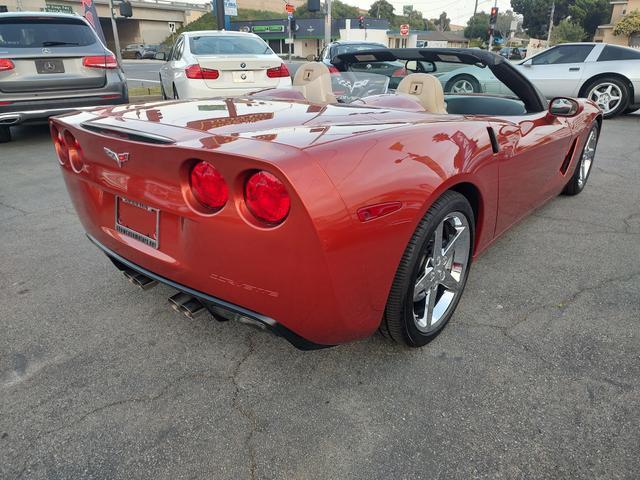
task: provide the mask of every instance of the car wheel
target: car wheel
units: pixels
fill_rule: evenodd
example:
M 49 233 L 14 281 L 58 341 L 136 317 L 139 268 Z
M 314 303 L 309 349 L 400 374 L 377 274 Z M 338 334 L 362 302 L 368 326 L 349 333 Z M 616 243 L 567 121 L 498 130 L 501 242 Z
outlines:
M 599 127 L 596 123 L 591 129 L 589 133 L 573 175 L 565 187 L 562 193 L 571 196 L 579 194 L 585 187 L 594 162 L 599 136 Z
M 173 98 L 177 100 L 179 97 L 175 84 L 174 83 L 172 88 L 173 90 Z
M 622 81 L 614 77 L 603 77 L 591 83 L 585 88 L 586 98 L 593 100 L 599 106 L 603 113 L 604 118 L 611 118 L 621 114 L 627 109 L 630 97 L 627 85 Z
M 423 346 L 437 336 L 451 317 L 462 295 L 467 279 L 471 262 L 474 237 L 474 216 L 471 206 L 464 196 L 456 192 L 448 191 L 434 203 L 420 222 L 402 257 L 391 288 L 380 329 L 381 333 L 399 343 L 414 347 Z
M 5 143 L 11 141 L 11 134 L 10 127 L 8 126 L 0 126 L 0 143 Z
M 457 75 L 448 81 L 445 86 L 445 92 L 453 94 L 466 94 L 481 93 L 481 88 L 480 84 L 477 79 L 470 75 Z
M 138 52 L 135 53 L 135 58 L 138 60 L 142 59 L 142 55 Z

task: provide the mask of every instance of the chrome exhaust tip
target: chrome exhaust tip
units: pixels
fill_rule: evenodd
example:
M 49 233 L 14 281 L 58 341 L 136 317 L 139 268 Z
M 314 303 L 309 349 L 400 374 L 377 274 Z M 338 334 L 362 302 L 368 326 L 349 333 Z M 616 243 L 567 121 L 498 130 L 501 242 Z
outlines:
M 143 290 L 147 290 L 156 286 L 158 283 L 157 281 L 146 276 L 140 273 L 136 272 L 132 270 L 124 270 L 123 275 L 133 284 Z
M 4 115 L 0 115 L 0 125 L 7 126 L 13 125 L 17 123 L 21 119 L 20 115 L 16 114 L 6 114 Z
M 183 314 L 189 319 L 193 319 L 198 317 L 207 311 L 204 305 L 196 298 L 191 295 L 181 292 L 179 292 L 168 299 L 172 308 L 176 311 Z

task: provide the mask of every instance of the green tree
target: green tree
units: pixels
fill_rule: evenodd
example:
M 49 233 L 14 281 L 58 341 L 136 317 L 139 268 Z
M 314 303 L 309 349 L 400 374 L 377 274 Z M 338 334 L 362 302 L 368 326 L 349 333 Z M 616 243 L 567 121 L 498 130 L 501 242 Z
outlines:
M 469 39 L 480 39 L 486 42 L 489 38 L 489 24 L 490 16 L 484 12 L 480 12 L 470 18 L 464 31 L 464 36 Z
M 551 44 L 555 45 L 555 44 L 571 42 L 579 42 L 583 40 L 586 34 L 584 29 L 579 25 L 568 18 L 563 20 L 553 28 L 551 38 Z
M 614 35 L 619 36 L 629 36 L 635 33 L 640 32 L 640 11 L 635 10 L 623 17 L 615 26 L 613 31 Z
M 598 26 L 606 23 L 610 20 L 611 10 L 609 0 L 574 0 L 568 8 L 571 20 L 582 27 L 586 33 L 585 39 L 591 39 L 595 33 Z
M 346 4 L 339 0 L 332 0 L 331 4 L 332 12 L 332 18 L 338 19 L 351 18 L 357 18 L 360 14 L 359 8 Z M 323 16 L 322 12 L 309 12 L 306 4 L 297 8 L 294 15 L 297 18 L 320 18 Z M 279 18 L 285 18 L 284 12 Z
M 373 18 L 377 18 L 386 19 L 391 23 L 393 23 L 395 16 L 394 9 L 393 5 L 386 0 L 378 0 L 372 4 L 368 12 L 368 16 Z
M 514 11 L 523 16 L 523 27 L 530 36 L 536 38 L 546 38 L 549 26 L 550 9 L 554 0 L 511 0 L 511 5 Z M 554 24 L 557 24 L 560 20 L 569 16 L 568 8 L 569 0 L 555 0 Z
M 450 31 L 450 27 L 451 21 L 447 16 L 447 12 L 442 12 L 438 18 L 437 19 L 433 19 L 431 20 L 438 30 L 439 31 Z
M 416 10 L 410 5 L 405 5 L 403 8 L 403 16 L 396 16 L 392 24 L 395 28 L 402 24 L 409 24 L 411 30 L 436 30 L 435 25 L 431 21 L 424 19 L 422 13 Z

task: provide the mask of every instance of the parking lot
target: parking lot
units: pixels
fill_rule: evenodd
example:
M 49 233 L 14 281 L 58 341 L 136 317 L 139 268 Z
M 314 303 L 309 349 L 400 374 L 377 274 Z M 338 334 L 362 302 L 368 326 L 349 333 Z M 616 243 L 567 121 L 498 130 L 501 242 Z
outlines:
M 635 478 L 640 468 L 640 192 L 640 115 L 606 121 L 588 189 L 577 197 L 558 197 L 506 234 L 474 264 L 463 301 L 449 326 L 434 342 L 419 351 L 400 348 L 377 335 L 365 341 L 316 352 L 299 352 L 282 340 L 233 322 L 219 323 L 206 316 L 190 321 L 170 309 L 166 300 L 174 292 L 163 285 L 146 292 L 135 289 L 87 239 L 69 202 L 46 126 L 16 129 L 14 142 L 0 146 L 0 430 L 0 479 L 71 478 L 75 479 L 276 478 L 479 478 L 502 479 L 531 478 Z

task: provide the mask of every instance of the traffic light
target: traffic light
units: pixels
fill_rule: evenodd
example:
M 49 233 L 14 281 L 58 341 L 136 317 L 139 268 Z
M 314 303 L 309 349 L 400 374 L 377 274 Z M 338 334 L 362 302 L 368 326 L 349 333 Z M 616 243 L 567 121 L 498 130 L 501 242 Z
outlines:
M 491 26 L 495 26 L 497 22 L 498 18 L 498 7 L 492 7 L 491 9 L 490 18 L 490 22 L 489 22 Z
M 358 19 L 359 28 L 362 29 L 366 28 L 365 27 L 365 20 L 364 16 L 359 16 Z
M 124 1 L 120 2 L 119 7 L 120 16 L 129 18 L 133 16 L 131 3 L 128 1 Z

